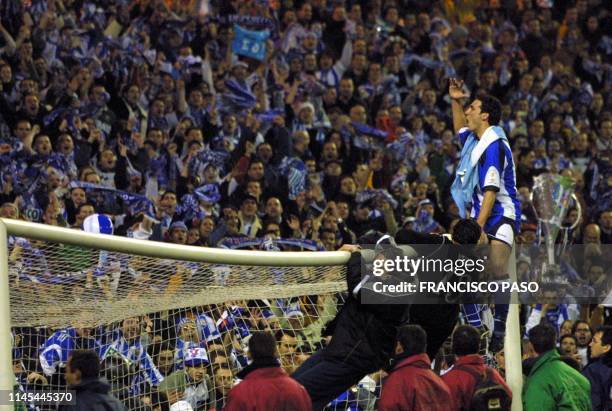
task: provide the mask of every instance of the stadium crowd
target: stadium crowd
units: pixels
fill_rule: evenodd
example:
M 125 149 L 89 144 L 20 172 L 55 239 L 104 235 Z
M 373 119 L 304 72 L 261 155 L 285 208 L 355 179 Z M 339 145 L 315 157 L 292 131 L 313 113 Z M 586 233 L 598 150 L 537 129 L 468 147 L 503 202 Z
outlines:
M 462 78 L 471 95 L 490 94 L 502 101 L 502 123 L 513 150 L 523 218 L 518 239 L 518 275 L 526 278 L 542 261 L 531 251 L 541 235 L 530 201 L 535 176 L 547 170 L 574 178 L 578 203 L 567 212 L 566 228 L 580 218 L 577 228 L 561 230 L 559 242 L 583 245 L 571 283 L 546 287 L 543 297 L 552 302 L 564 295 L 569 303 L 523 306 L 526 371 L 525 409 L 544 409 L 538 383 L 557 386 L 563 374 L 589 393 L 593 410 L 610 408 L 611 333 L 600 325 L 612 322 L 612 277 L 606 245 L 612 241 L 612 133 L 610 4 L 599 0 L 423 1 L 419 0 L 307 1 L 8 0 L 0 2 L 0 216 L 82 230 L 85 218 L 96 213 L 112 217 L 116 235 L 198 246 L 274 250 L 336 250 L 372 231 L 393 234 L 403 228 L 425 233 L 449 233 L 460 217 L 450 193 L 461 148 L 453 130 L 448 92 L 449 78 Z M 245 337 L 257 329 L 275 332 L 282 368 L 289 374 L 323 343 L 322 329 L 343 302 L 343 295 L 323 295 L 275 302 L 245 301 L 134 318 L 101 329 L 15 329 L 15 368 L 21 387 L 64 384 L 63 369 L 75 348 L 91 348 L 101 357 L 114 394 L 132 409 L 155 408 L 163 396 L 178 409 L 220 409 L 240 369 L 247 367 Z M 435 362 L 437 372 L 455 363 L 477 364 L 470 329 L 458 329 L 464 341 L 442 349 Z M 371 407 L 380 395 L 381 375 L 377 373 L 336 401 L 334 407 Z M 35 260 L 37 244 L 24 239 L 11 238 L 12 263 Z M 453 370 L 441 377 L 424 375 L 434 386 L 455 390 L 466 379 L 473 382 L 464 398 L 471 397 L 478 379 L 452 377 Z M 399 338 L 404 357 L 419 356 L 413 368 L 430 363 L 422 346 Z M 601 305 L 579 306 L 571 297 L 599 296 Z M 18 268 L 21 283 L 32 278 L 31 261 Z M 62 274 L 48 267 L 39 276 L 52 283 Z M 497 367 L 503 377 L 504 349 L 494 353 Z M 590 409 L 581 398 L 572 400 L 573 409 Z M 410 328 L 405 334 L 419 342 L 420 331 Z M 409 379 L 386 377 L 394 384 L 415 383 Z M 580 376 L 569 368 L 580 370 L 590 382 L 590 391 Z M 384 396 L 384 378 L 380 407 L 395 400 Z M 480 321 L 465 317 L 466 323 L 481 326 Z M 570 366 L 560 365 L 559 354 Z

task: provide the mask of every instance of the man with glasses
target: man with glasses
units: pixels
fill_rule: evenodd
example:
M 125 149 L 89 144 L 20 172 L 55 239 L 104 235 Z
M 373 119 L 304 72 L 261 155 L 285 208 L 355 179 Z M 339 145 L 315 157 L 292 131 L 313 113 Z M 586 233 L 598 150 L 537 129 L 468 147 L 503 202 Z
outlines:
M 585 321 L 579 320 L 574 325 L 572 331 L 577 340 L 578 349 L 578 353 L 581 358 L 581 366 L 583 367 L 587 365 L 588 361 L 588 347 L 591 342 L 592 338 L 592 331 L 589 323 Z

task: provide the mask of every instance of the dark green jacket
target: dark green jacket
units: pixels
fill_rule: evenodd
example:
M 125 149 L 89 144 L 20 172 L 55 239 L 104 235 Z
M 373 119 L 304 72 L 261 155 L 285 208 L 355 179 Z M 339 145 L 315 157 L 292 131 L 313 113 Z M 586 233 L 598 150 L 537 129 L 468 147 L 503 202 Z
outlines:
M 590 384 L 586 378 L 563 361 L 556 349 L 554 349 L 541 355 L 536 361 L 529 373 L 523 391 L 523 399 L 524 411 L 554 411 L 558 410 L 577 411 L 591 411 Z

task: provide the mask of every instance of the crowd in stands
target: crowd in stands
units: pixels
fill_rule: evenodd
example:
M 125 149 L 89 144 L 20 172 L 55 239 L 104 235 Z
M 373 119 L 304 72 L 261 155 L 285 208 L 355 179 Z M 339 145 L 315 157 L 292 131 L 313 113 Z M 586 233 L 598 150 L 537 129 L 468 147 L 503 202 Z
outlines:
M 572 255 L 573 274 L 568 283 L 544 286 L 542 304 L 523 306 L 525 333 L 526 410 L 560 399 L 542 398 L 542 383 L 558 389 L 562 374 L 576 383 L 576 392 L 590 391 L 593 410 L 610 406 L 610 330 L 598 327 L 612 322 L 612 276 L 606 247 L 612 240 L 612 133 L 610 4 L 600 0 L 432 1 L 410 0 L 337 1 L 7 0 L 0 2 L 0 216 L 81 230 L 85 218 L 95 213 L 110 215 L 117 235 L 196 246 L 275 250 L 336 250 L 373 230 L 393 235 L 402 227 L 421 232 L 450 232 L 460 215 L 449 193 L 461 147 L 452 130 L 447 79 L 459 76 L 473 96 L 488 92 L 503 102 L 502 121 L 513 151 L 523 217 L 518 243 L 518 277 L 527 278 L 542 261 L 532 250 L 542 237 L 530 201 L 535 175 L 548 171 L 574 178 L 577 198 L 563 224 L 569 228 L 580 218 L 577 228 L 562 230 L 558 242 L 585 245 Z M 281 367 L 288 373 L 322 344 L 321 329 L 343 301 L 339 294 L 263 305 L 252 301 L 136 318 L 98 329 L 14 329 L 15 369 L 21 386 L 65 384 L 63 372 L 72 350 L 92 348 L 102 360 L 114 393 L 131 408 L 155 407 L 163 398 L 189 402 L 194 409 L 220 408 L 245 360 L 243 339 L 250 331 L 271 329 L 276 334 Z M 466 365 L 439 378 L 422 370 L 424 379 L 442 393 L 440 398 L 478 386 L 468 368 L 484 369 L 473 349 L 456 343 L 435 360 L 438 371 L 454 363 Z M 42 253 L 35 242 L 11 237 L 10 250 L 22 284 L 41 274 L 52 283 L 63 274 L 51 265 L 36 266 Z M 408 329 L 400 348 L 405 354 L 387 378 L 388 384 L 416 384 L 401 370 L 428 366 L 417 329 Z M 380 374 L 341 397 L 335 407 L 380 397 Z M 588 409 L 584 396 L 568 399 L 571 409 Z M 577 298 L 602 297 L 593 306 L 578 306 Z M 385 395 L 384 380 L 380 405 L 407 400 Z M 501 376 L 504 368 L 503 349 L 495 355 Z M 223 329 L 229 318 L 245 318 Z M 85 260 L 74 259 L 75 272 Z
M 448 231 L 458 214 L 448 192 L 460 146 L 449 125 L 448 77 L 460 76 L 474 95 L 486 91 L 503 102 L 502 124 L 510 137 L 525 216 L 523 233 L 529 233 L 537 221 L 528 206 L 534 176 L 543 171 L 562 172 L 575 178 L 583 213 L 580 228 L 571 233 L 572 240 L 608 244 L 612 233 L 609 196 L 609 154 L 612 129 L 610 110 L 610 39 L 605 30 L 611 16 L 602 1 L 518 3 L 517 9 L 485 2 L 466 5 L 389 1 L 382 4 L 303 2 L 289 6 L 254 2 L 218 4 L 206 15 L 182 8 L 182 2 L 147 1 L 98 3 L 59 1 L 3 2 L 0 27 L 2 215 L 79 229 L 84 217 L 95 212 L 113 216 L 117 235 L 145 235 L 154 240 L 217 247 L 225 237 L 316 239 L 327 251 L 352 242 L 370 229 L 393 233 L 406 224 L 422 232 Z M 269 30 L 263 60 L 241 56 L 233 46 L 237 22 L 252 30 Z

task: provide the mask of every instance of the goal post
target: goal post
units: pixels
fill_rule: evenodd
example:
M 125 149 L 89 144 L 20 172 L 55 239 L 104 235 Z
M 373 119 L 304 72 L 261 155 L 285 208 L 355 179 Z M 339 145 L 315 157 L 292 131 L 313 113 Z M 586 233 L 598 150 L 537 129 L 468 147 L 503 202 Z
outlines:
M 10 290 L 8 260 L 8 236 L 6 224 L 0 222 L 0 391 L 9 392 L 13 390 L 14 384 L 14 377 L 12 365 L 12 350 L 11 327 L 10 302 Z M 0 406 L 0 411 L 8 411 L 13 409 L 13 407 L 5 404 Z
M 521 333 L 519 313 L 518 293 L 515 290 L 512 294 L 507 317 L 504 347 L 504 351 L 506 364 L 506 381 L 513 393 L 512 404 L 511 411 L 522 411 L 522 399 L 523 377 L 522 366 L 521 343 Z M 515 247 L 513 247 L 508 263 L 509 275 L 511 281 L 517 281 Z
M 48 324 L 52 329 L 64 327 L 90 327 L 119 322 L 133 316 L 140 316 L 162 310 L 167 311 L 226 303 L 224 315 L 231 310 L 232 301 L 259 299 L 286 299 L 303 296 L 338 293 L 346 290 L 345 265 L 351 255 L 347 252 L 246 251 L 178 245 L 113 236 L 87 233 L 82 231 L 7 219 L 0 219 L 0 278 L 0 390 L 12 391 L 16 383 L 12 366 L 12 327 L 35 327 Z M 40 285 L 44 291 L 32 291 L 33 286 L 16 286 L 15 263 L 11 259 L 9 237 L 30 239 L 46 252 L 27 256 L 33 266 L 44 263 L 44 269 L 67 275 L 82 268 L 83 262 L 90 263 L 95 260 L 101 270 L 108 269 L 100 265 L 126 265 L 124 260 L 129 259 L 131 277 L 155 280 L 168 275 L 179 278 L 173 284 L 173 278 L 161 286 L 165 291 L 158 294 L 149 290 L 131 295 L 130 291 L 142 291 L 143 283 L 130 282 L 117 298 L 117 286 L 113 289 L 112 271 L 108 276 L 111 284 L 104 282 L 102 287 L 108 293 L 92 297 L 71 294 L 70 287 Z M 514 393 L 512 411 L 521 410 L 522 372 L 520 358 L 520 328 L 517 305 L 512 303 L 506 327 L 506 366 L 508 382 Z M 95 284 L 97 278 L 89 269 L 80 284 Z M 512 257 L 509 269 L 511 278 L 516 278 L 516 265 Z M 63 304 L 53 305 L 53 296 L 61 296 Z M 69 253 L 54 246 L 59 244 L 72 248 Z M 102 253 L 108 253 L 111 257 L 101 264 Z M 281 318 L 290 326 L 296 326 L 292 319 Z M 1 411 L 12 409 L 7 406 L 0 406 Z M 289 318 L 293 308 L 289 307 L 286 312 Z M 50 260 L 61 260 L 58 265 Z M 48 261 L 43 261 L 46 254 Z

